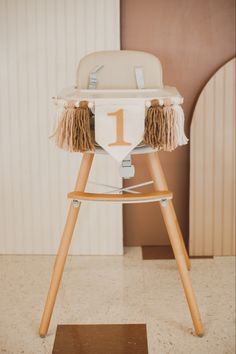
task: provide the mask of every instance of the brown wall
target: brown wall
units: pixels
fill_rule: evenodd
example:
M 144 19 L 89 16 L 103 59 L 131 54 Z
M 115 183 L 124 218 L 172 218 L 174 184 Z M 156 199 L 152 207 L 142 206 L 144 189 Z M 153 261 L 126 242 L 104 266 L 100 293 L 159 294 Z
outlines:
M 186 132 L 188 136 L 193 109 L 200 92 L 204 85 L 216 70 L 235 55 L 235 43 L 234 39 L 235 27 L 234 17 L 235 9 L 234 0 L 121 0 L 121 49 L 143 50 L 157 55 L 163 64 L 164 83 L 177 87 L 185 99 L 184 108 L 186 116 Z M 128 205 L 124 206 L 124 236 L 126 245 L 145 245 L 168 244 L 168 240 L 159 209 L 152 204 Z M 171 153 L 160 153 L 170 190 L 174 191 L 174 204 L 186 242 L 188 239 L 189 209 L 189 145 L 181 148 Z M 125 186 L 150 179 L 145 160 L 145 156 L 140 156 L 133 158 L 136 168 L 135 178 L 125 181 Z

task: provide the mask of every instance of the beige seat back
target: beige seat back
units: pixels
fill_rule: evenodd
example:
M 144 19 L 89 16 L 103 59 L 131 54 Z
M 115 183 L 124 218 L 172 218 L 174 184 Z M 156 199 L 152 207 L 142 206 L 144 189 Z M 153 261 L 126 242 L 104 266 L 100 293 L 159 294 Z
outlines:
M 138 89 L 135 71 L 135 67 L 142 67 L 144 79 L 144 89 L 163 88 L 162 75 L 162 67 L 158 58 L 151 54 L 139 51 L 118 50 L 116 51 L 107 51 L 95 52 L 86 56 L 80 61 L 77 72 L 77 83 L 78 89 L 88 89 L 90 74 L 98 64 L 103 66 L 96 74 L 97 82 L 96 89 Z

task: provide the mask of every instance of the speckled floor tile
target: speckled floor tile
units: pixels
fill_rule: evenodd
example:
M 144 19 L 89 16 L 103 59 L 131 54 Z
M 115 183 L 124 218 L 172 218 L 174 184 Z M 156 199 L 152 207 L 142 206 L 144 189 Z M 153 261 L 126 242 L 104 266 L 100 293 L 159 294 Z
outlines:
M 231 257 L 216 257 L 212 259 L 196 259 L 192 260 L 191 276 L 201 312 L 205 328 L 205 337 L 199 338 L 193 334 L 192 324 L 174 260 L 158 260 L 142 261 L 141 248 L 126 248 L 124 256 L 90 256 L 72 256 L 68 258 L 51 323 L 48 336 L 42 340 L 38 335 L 38 328 L 55 258 L 51 256 L 0 256 L 0 274 L 1 278 L 0 303 L 0 353 L 13 354 L 51 354 L 57 324 L 92 324 L 147 323 L 149 354 L 205 354 L 235 354 L 234 340 L 235 324 L 234 320 L 235 306 L 235 259 Z

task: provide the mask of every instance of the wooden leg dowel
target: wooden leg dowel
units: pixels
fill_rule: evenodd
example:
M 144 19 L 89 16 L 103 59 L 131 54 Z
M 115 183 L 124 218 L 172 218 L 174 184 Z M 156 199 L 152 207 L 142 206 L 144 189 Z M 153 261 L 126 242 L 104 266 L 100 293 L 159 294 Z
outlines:
M 190 311 L 195 331 L 198 336 L 203 336 L 204 332 L 197 303 L 195 297 L 191 282 L 190 277 L 188 270 L 188 257 L 186 249 L 183 244 L 182 234 L 180 236 L 180 230 L 172 202 L 168 201 L 167 205 L 161 205 L 161 210 L 167 230 L 172 248 L 176 259 L 178 269 Z M 148 155 L 149 165 L 155 188 L 158 190 L 168 190 L 166 183 L 163 171 L 160 162 L 159 158 L 158 153 L 152 153 Z
M 151 174 L 154 184 L 154 189 L 158 191 L 168 190 L 168 186 L 166 180 L 160 161 L 158 154 L 158 152 L 154 152 L 154 153 L 147 154 L 148 158 L 149 166 Z M 185 245 L 180 227 L 176 217 L 175 212 L 172 201 L 168 202 L 170 208 L 172 209 L 172 213 L 174 217 L 176 220 L 177 235 L 175 236 L 180 239 L 181 245 L 184 255 L 188 271 L 189 269 L 190 271 L 191 265 L 190 258 L 189 258 Z
M 73 233 L 78 215 L 79 211 L 80 203 L 78 207 L 74 207 L 71 202 L 68 214 L 62 237 L 56 259 L 52 275 L 51 281 L 41 322 L 39 330 L 40 337 L 45 337 L 47 333 L 55 302 L 63 272 L 67 256 Z M 84 153 L 83 156 L 80 168 L 75 187 L 75 191 L 84 191 L 85 189 L 91 167 L 94 155 L 93 153 Z
M 172 214 L 175 216 L 176 220 L 176 227 L 178 231 L 178 237 L 180 241 L 182 249 L 184 255 L 187 268 L 189 271 L 191 268 L 191 264 L 190 259 L 187 252 L 185 244 L 183 238 L 181 230 L 177 219 L 176 216 L 174 208 L 172 201 L 170 203 L 170 207 L 172 210 Z

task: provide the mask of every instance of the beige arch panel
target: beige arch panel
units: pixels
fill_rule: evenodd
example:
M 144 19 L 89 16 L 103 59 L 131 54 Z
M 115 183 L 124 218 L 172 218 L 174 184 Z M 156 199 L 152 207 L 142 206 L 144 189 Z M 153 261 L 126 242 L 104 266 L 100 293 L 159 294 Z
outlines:
M 203 89 L 196 105 L 191 126 L 190 143 L 191 150 L 190 159 L 190 255 L 196 256 L 201 255 L 231 255 L 235 254 L 235 59 L 232 59 L 218 70 Z

